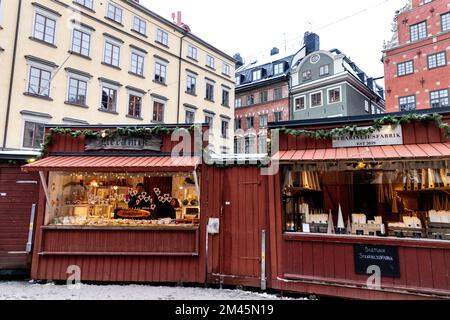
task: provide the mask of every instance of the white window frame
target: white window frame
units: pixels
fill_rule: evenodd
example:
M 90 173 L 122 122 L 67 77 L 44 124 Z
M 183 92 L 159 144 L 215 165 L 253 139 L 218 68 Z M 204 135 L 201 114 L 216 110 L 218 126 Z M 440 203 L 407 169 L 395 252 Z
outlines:
M 339 103 L 343 102 L 342 101 L 342 88 L 341 86 L 337 86 L 335 87 L 327 88 L 327 104 L 329 105 Z M 332 90 L 336 90 L 334 89 L 339 89 L 340 97 L 339 96 L 339 101 L 331 102 L 330 103 L 330 99 L 329 92 Z
M 235 108 L 239 108 L 242 107 L 242 98 L 236 98 L 235 101 Z
M 100 94 L 99 105 L 98 110 L 99 108 L 102 112 L 103 111 L 111 113 L 119 113 L 118 110 L 118 109 L 120 105 L 120 87 L 112 84 L 108 82 L 105 82 L 101 81 L 100 84 Z M 110 89 L 116 90 L 117 94 L 116 101 L 115 110 L 111 111 L 103 109 L 102 106 L 102 97 L 103 87 Z
M 206 100 L 212 102 L 210 101 L 215 101 L 216 95 L 216 87 L 215 83 L 212 82 L 208 80 L 206 80 L 205 85 L 205 98 Z M 212 99 L 208 99 L 207 96 L 207 91 L 208 85 L 211 85 L 213 89 L 212 94 Z
M 252 73 L 252 81 L 257 81 L 262 79 L 262 69 L 258 69 L 260 70 L 254 70 Z
M 55 68 L 35 61 L 29 60 L 27 60 L 28 69 L 27 73 L 27 77 L 26 86 L 24 92 L 30 93 L 29 90 L 30 75 L 31 71 L 31 67 L 37 68 L 40 69 L 47 71 L 51 73 L 50 79 L 49 92 L 49 96 L 47 97 L 51 98 L 52 90 L 52 84 Z
M 229 64 L 225 63 L 223 63 L 223 71 L 222 69 L 224 75 L 230 76 L 231 70 L 231 66 Z
M 447 29 L 444 29 L 444 17 L 446 20 L 447 21 L 445 22 L 450 23 L 450 11 L 442 14 L 441 13 L 440 20 L 441 28 L 441 32 L 445 32 L 450 31 L 450 25 L 447 26 Z M 0 8 L 0 24 L 1 22 L 1 6 Z M 445 18 L 446 17 L 444 16 L 448 16 L 448 18 Z
M 86 56 L 81 53 L 76 53 L 86 57 L 90 57 L 92 52 L 92 37 L 93 31 L 90 29 L 84 27 L 76 23 L 73 26 L 71 33 L 70 51 L 73 51 L 73 47 L 74 35 L 75 30 L 88 34 L 90 36 L 89 43 L 89 54 Z
M 90 9 L 93 10 L 94 4 L 94 0 L 91 0 L 91 6 L 87 5 L 86 2 L 87 1 L 89 0 L 75 0 L 76 3 L 82 6 Z
M 140 114 L 139 118 L 143 118 L 143 112 L 144 100 L 145 94 L 141 93 L 143 92 L 138 92 L 132 89 L 128 89 L 127 87 L 127 106 L 126 115 L 130 116 L 129 113 L 129 103 L 130 95 L 136 96 L 141 98 Z
M 189 107 L 185 106 L 184 108 L 185 112 L 184 111 L 185 119 L 184 123 L 187 124 L 194 124 L 196 120 L 197 114 L 196 116 L 197 111 L 196 109 Z M 188 112 L 188 111 L 193 113 L 194 115 L 194 121 L 191 123 L 187 123 L 186 120 L 187 120 L 186 116 L 186 112 Z
M 284 63 L 283 62 L 276 64 L 274 67 L 274 75 L 279 75 L 284 73 Z M 281 66 L 281 70 L 280 72 L 280 68 Z M 278 73 L 277 71 L 278 69 Z
M 190 93 L 188 94 L 196 95 L 198 91 L 198 82 L 197 75 L 196 75 L 192 73 L 188 72 L 186 75 L 186 92 Z M 188 80 L 189 76 L 190 77 L 194 79 L 195 79 L 195 88 L 194 92 L 190 92 L 187 90 Z
M 166 46 L 168 46 L 169 40 L 169 33 L 166 31 L 160 28 L 157 28 L 156 35 L 156 39 L 154 40 L 158 43 L 162 44 Z M 161 40 L 159 40 L 159 36 L 161 33 Z
M 108 5 L 106 7 L 106 17 L 118 23 L 122 24 L 124 11 L 123 8 L 122 8 L 114 3 L 110 2 L 108 2 Z M 117 11 L 117 9 L 121 11 L 120 20 L 121 21 L 119 21 L 114 18 L 109 17 L 109 10 L 110 6 L 115 7 Z
M 154 97 L 152 97 L 151 102 L 151 113 L 150 118 L 152 123 L 164 123 L 166 114 L 167 106 L 167 101 Z M 153 119 L 154 109 L 154 104 L 155 102 L 163 105 L 163 121 L 161 122 L 157 121 Z
M 206 57 L 206 65 L 211 68 L 214 69 L 215 69 L 215 58 L 212 56 L 208 54 Z
M 239 74 L 236 78 L 235 76 L 235 83 L 236 85 L 240 85 L 241 83 L 241 77 Z
M 145 71 L 146 61 L 145 62 L 146 57 L 146 53 L 142 51 L 132 48 L 130 54 L 130 66 L 129 71 L 134 74 L 141 75 L 139 76 L 143 76 L 145 75 Z M 132 70 L 132 60 L 133 54 L 138 56 L 142 58 L 143 59 L 142 74 L 136 73 Z
M 193 44 L 188 44 L 188 51 L 187 56 L 193 59 L 197 60 L 198 58 L 198 48 L 192 45 Z
M 306 95 L 302 95 L 300 96 L 294 97 L 294 112 L 297 112 L 302 111 L 307 109 L 307 104 Z M 296 106 L 296 101 L 297 99 L 301 99 L 303 98 L 304 100 L 304 108 L 302 109 L 298 109 Z
M 51 119 L 44 117 L 35 116 L 31 115 L 20 115 L 22 116 L 22 120 L 20 138 L 20 145 L 21 145 L 20 149 L 25 150 L 36 151 L 41 149 L 39 148 L 31 148 L 25 147 L 23 146 L 24 140 L 25 121 L 26 122 L 31 122 L 45 125 L 49 123 Z M 44 136 L 44 140 L 43 144 L 45 142 L 45 138 Z
M 365 112 L 370 113 L 370 108 L 369 101 L 365 100 L 364 103 L 365 101 L 365 107 L 364 105 L 365 111 Z
M 132 30 L 133 30 L 141 34 L 146 35 L 147 33 L 147 21 L 144 19 L 136 15 L 133 18 L 133 23 Z M 135 28 L 135 23 L 137 19 L 139 22 L 139 26 L 141 26 L 142 22 L 144 25 L 144 32 L 141 32 L 141 30 Z
M 154 66 L 154 75 L 153 80 L 158 83 L 168 84 L 168 63 L 160 59 L 156 58 L 155 57 Z M 158 64 L 165 67 L 165 77 L 164 82 L 160 82 L 155 80 L 156 74 L 156 65 Z
M 34 7 L 33 14 L 33 19 L 31 29 L 31 35 L 34 39 L 35 38 L 34 34 L 35 28 L 36 18 L 36 14 L 39 14 L 45 17 L 55 21 L 54 39 L 53 43 L 47 42 L 44 39 L 43 41 L 50 44 L 55 45 L 56 45 L 57 41 L 58 27 L 57 28 L 58 20 L 59 16 L 42 8 Z M 3 6 L 3 2 L 0 7 L 0 24 L 1 22 L 1 16 L 3 15 L 3 11 L 1 7 Z M 6 1 L 4 0 L 1 2 Z
M 112 38 L 105 36 L 104 39 L 103 51 L 103 55 L 102 60 L 105 64 L 110 65 L 117 67 L 120 67 L 122 48 L 122 43 Z M 119 52 L 118 65 L 110 64 L 105 61 L 106 48 L 106 44 L 109 43 L 119 48 Z
M 90 78 L 76 73 L 71 72 L 67 72 L 67 84 L 66 101 L 69 102 L 70 84 L 70 79 L 73 79 L 82 81 L 86 82 L 86 101 L 85 105 L 88 105 L 87 102 L 88 99 L 89 85 Z
M 324 102 L 323 95 L 323 91 L 315 91 L 317 92 L 313 92 L 309 93 L 310 107 L 311 109 L 316 108 L 323 107 Z M 318 94 L 319 92 L 321 96 L 321 104 L 316 106 L 313 106 L 312 103 L 312 95 Z

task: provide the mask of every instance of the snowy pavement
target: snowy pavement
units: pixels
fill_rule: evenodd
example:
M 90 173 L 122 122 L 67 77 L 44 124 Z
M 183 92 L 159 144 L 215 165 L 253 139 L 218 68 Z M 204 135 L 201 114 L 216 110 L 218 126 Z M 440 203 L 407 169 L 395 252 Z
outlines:
M 70 289 L 65 285 L 56 285 L 52 283 L 44 284 L 40 284 L 23 281 L 0 281 L 0 300 L 281 300 L 280 296 L 263 293 L 257 293 L 239 290 L 227 290 L 181 287 L 164 287 L 141 285 L 93 285 L 81 284 L 78 289 Z

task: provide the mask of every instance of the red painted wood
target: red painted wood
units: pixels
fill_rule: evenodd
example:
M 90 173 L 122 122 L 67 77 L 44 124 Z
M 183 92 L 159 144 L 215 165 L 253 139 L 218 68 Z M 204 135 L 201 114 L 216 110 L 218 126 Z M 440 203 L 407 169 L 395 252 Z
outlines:
M 445 256 L 445 251 L 437 249 L 430 250 L 432 270 L 433 282 L 433 288 L 441 289 L 446 290 L 450 290 L 450 288 L 448 285 L 448 279 L 449 275 L 448 274 L 449 266 L 446 265 Z

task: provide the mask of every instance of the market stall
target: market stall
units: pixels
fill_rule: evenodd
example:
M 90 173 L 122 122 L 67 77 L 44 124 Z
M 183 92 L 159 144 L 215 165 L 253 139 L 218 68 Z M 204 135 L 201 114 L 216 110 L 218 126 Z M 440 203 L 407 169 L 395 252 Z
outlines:
M 270 188 L 279 196 L 272 211 L 275 216 L 271 230 L 275 236 L 270 248 L 280 254 L 278 261 L 272 263 L 277 279 L 274 283 L 279 289 L 347 296 L 353 298 L 394 298 L 420 295 L 450 297 L 450 279 L 448 273 L 450 266 L 450 147 L 448 113 L 441 116 L 427 112 L 419 114 L 396 114 L 385 117 L 381 116 L 355 117 L 342 120 L 325 119 L 314 122 L 292 122 L 271 125 L 279 134 L 279 151 L 272 158 L 280 163 L 280 173 L 270 181 Z M 380 286 L 371 288 L 370 284 L 378 284 L 371 276 L 378 272 L 381 277 Z
M 32 270 L 32 277 L 36 279 L 66 280 L 69 266 L 80 266 L 82 280 L 113 281 L 203 282 L 201 240 L 202 227 L 201 200 L 201 157 L 194 151 L 176 155 L 170 154 L 175 146 L 188 148 L 194 146 L 194 127 L 170 127 L 165 128 L 153 127 L 82 127 L 48 128 L 44 158 L 22 168 L 26 171 L 39 172 L 42 183 L 37 221 Z M 185 130 L 184 134 L 177 135 L 189 138 L 171 142 L 170 136 L 176 130 Z

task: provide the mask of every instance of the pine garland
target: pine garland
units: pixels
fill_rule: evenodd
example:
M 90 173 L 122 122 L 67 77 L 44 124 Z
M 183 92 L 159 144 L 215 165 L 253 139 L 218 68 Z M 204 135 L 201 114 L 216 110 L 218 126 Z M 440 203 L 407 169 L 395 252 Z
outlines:
M 323 139 L 339 138 L 346 136 L 364 136 L 372 134 L 377 131 L 378 131 L 385 125 L 391 125 L 395 128 L 399 125 L 417 122 L 434 122 L 439 128 L 444 130 L 447 135 L 450 133 L 450 124 L 443 122 L 443 115 L 435 114 L 425 114 L 423 115 L 415 113 L 399 116 L 388 115 L 375 120 L 372 126 L 363 129 L 356 126 L 348 126 L 337 128 L 327 131 L 322 129 L 320 130 L 296 130 L 283 127 L 280 129 L 273 129 L 285 134 L 296 136 L 304 136 L 308 138 L 313 138 L 318 140 Z

